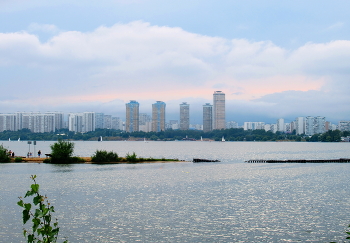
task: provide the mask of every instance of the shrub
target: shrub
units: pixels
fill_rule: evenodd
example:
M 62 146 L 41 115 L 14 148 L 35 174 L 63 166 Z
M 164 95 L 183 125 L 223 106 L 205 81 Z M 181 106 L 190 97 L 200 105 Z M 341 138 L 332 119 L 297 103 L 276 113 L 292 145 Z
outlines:
M 24 160 L 20 157 L 17 157 L 13 160 L 16 162 L 22 162 Z
M 51 159 L 47 158 L 43 160 L 43 163 L 51 163 Z
M 131 154 L 127 153 L 126 158 L 127 161 L 132 162 L 138 162 L 139 160 L 136 155 L 134 151 L 133 154 L 129 155 Z
M 0 162 L 10 162 L 10 157 L 8 156 L 7 149 L 4 148 L 3 145 L 0 145 Z
M 47 243 L 53 243 L 57 242 L 58 235 L 59 229 L 57 221 L 51 225 L 52 215 L 54 211 L 54 207 L 48 202 L 47 197 L 39 194 L 39 184 L 36 183 L 36 175 L 32 175 L 31 178 L 35 183 L 31 185 L 31 189 L 25 194 L 24 198 L 31 196 L 33 196 L 33 204 L 24 202 L 20 196 L 19 199 L 20 199 L 17 203 L 17 205 L 23 208 L 22 216 L 23 220 L 23 224 L 25 224 L 32 218 L 31 222 L 33 223 L 31 231 L 23 230 L 23 234 L 27 241 L 27 242 L 40 243 L 46 242 Z M 66 243 L 69 241 L 64 241 Z
M 120 160 L 117 153 L 112 152 L 108 152 L 104 150 L 97 150 L 93 156 L 91 157 L 91 161 L 94 162 L 116 162 L 120 161 Z
M 85 161 L 83 158 L 79 157 L 71 157 L 71 163 L 84 163 Z
M 71 163 L 72 161 L 72 157 L 74 150 L 74 143 L 73 143 L 69 141 L 63 141 L 61 140 L 57 142 L 50 146 L 51 150 L 51 163 Z

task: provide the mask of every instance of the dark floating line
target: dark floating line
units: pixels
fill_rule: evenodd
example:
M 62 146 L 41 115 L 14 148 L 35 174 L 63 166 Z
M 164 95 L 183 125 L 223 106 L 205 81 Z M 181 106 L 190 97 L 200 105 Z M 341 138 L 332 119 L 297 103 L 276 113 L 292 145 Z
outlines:
M 299 159 L 291 160 L 249 160 L 244 162 L 249 163 L 350 163 L 350 158 L 341 158 L 339 159 L 326 159 L 308 160 L 303 160 Z

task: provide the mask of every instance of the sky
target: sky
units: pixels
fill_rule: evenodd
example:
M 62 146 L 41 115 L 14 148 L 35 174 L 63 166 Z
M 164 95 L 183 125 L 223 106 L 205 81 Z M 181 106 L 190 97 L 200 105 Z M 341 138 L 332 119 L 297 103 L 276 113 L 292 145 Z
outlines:
M 189 1 L 143 0 L 59 0 L 0 0 L 0 83 L 1 87 L 0 104 L 0 113 L 13 113 L 19 111 L 50 111 L 75 112 L 94 111 L 125 118 L 125 104 L 136 99 L 140 104 L 140 112 L 151 114 L 151 104 L 163 100 L 167 105 L 167 120 L 179 120 L 179 104 L 187 101 L 190 105 L 190 120 L 192 124 L 202 124 L 202 106 L 206 103 L 211 103 L 214 91 L 223 91 L 226 95 L 226 121 L 235 121 L 242 125 L 244 121 L 261 121 L 274 124 L 279 117 L 289 122 L 300 116 L 323 116 L 336 125 L 340 120 L 350 120 L 350 14 L 350 1 L 344 0 L 327 1 L 323 0 L 294 1 L 280 0 L 193 0 Z

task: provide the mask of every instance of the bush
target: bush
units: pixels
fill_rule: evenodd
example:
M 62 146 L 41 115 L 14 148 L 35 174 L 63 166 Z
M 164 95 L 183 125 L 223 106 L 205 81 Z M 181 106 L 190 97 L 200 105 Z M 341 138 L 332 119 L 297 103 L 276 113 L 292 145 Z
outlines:
M 120 161 L 120 160 L 117 153 L 112 152 L 108 152 L 104 150 L 97 150 L 93 156 L 91 157 L 91 161 L 94 162 L 116 162 Z
M 134 151 L 133 154 L 129 155 L 131 154 L 127 153 L 126 158 L 127 161 L 132 162 L 138 162 L 139 160 L 136 155 Z
M 20 157 L 17 157 L 13 160 L 16 162 L 22 162 L 24 160 Z
M 7 149 L 4 148 L 3 145 L 0 145 L 0 162 L 10 162 L 10 157 L 8 156 Z
M 71 157 L 71 163 L 84 163 L 85 161 L 83 158 L 79 157 Z
M 57 142 L 50 146 L 51 150 L 51 163 L 72 163 L 72 157 L 74 150 L 74 143 L 67 141 L 63 141 L 61 140 Z

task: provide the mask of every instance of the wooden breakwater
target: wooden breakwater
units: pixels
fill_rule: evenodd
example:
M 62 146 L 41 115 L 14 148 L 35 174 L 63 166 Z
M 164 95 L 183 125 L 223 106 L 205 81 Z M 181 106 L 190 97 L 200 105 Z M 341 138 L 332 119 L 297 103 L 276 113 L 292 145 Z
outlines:
M 244 162 L 249 163 L 350 163 L 350 158 L 342 158 L 338 159 L 322 159 L 308 160 L 302 159 L 284 160 L 249 160 Z

